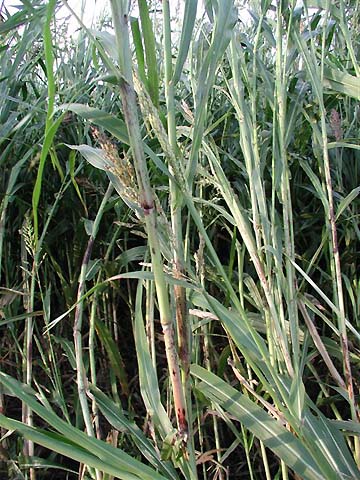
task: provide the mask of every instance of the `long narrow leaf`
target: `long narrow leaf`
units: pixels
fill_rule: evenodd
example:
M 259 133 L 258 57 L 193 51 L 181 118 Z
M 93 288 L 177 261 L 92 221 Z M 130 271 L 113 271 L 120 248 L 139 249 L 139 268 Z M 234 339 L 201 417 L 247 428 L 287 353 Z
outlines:
M 127 480 L 140 480 L 142 477 L 131 473 L 118 467 L 114 467 L 106 461 L 101 460 L 98 457 L 83 449 L 78 445 L 71 442 L 65 436 L 46 431 L 36 428 L 28 426 L 18 421 L 6 417 L 0 413 L 0 425 L 4 428 L 17 431 L 27 439 L 50 450 L 89 466 L 120 479 Z
M 0 381 L 6 388 L 10 392 L 25 403 L 38 415 L 56 430 L 69 440 L 106 463 L 113 468 L 118 470 L 127 472 L 135 478 L 140 478 L 150 480 L 156 479 L 163 480 L 163 477 L 153 470 L 132 457 L 125 452 L 95 438 L 87 435 L 58 417 L 53 411 L 41 405 L 36 399 L 36 394 L 28 394 L 29 388 L 25 389 L 22 384 L 4 373 L 0 371 Z
M 320 468 L 313 459 L 311 455 L 296 437 L 277 421 L 273 419 L 262 409 L 248 398 L 243 395 L 238 391 L 231 387 L 220 378 L 197 365 L 191 367 L 191 374 L 202 381 L 196 386 L 205 396 L 222 407 L 243 424 L 258 438 L 291 468 L 305 480 L 329 480 L 322 473 Z
M 136 444 L 141 454 L 156 468 L 165 475 L 174 480 L 178 479 L 176 472 L 170 463 L 162 461 L 161 460 L 157 451 L 137 425 L 129 420 L 114 402 L 94 386 L 90 386 L 90 390 L 95 399 L 100 410 L 113 427 L 120 431 L 125 431 L 129 433 Z

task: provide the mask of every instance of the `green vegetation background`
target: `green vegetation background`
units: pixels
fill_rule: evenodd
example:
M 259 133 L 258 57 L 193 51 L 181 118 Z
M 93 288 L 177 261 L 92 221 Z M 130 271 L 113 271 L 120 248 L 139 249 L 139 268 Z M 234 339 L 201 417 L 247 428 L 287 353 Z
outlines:
M 68 19 L 58 21 L 55 14 L 62 2 L 24 1 L 13 15 L 2 5 L 0 31 L 0 330 L 0 371 L 1 478 L 192 479 L 359 479 L 360 452 L 359 431 L 360 217 L 360 125 L 359 1 L 252 1 L 208 0 L 202 16 L 195 0 L 185 0 L 183 18 L 171 18 L 168 2 L 138 0 L 137 9 L 129 12 L 126 0 L 111 0 L 111 13 L 92 30 L 80 24 L 80 33 L 73 40 L 67 35 Z M 248 10 L 245 24 L 239 12 Z

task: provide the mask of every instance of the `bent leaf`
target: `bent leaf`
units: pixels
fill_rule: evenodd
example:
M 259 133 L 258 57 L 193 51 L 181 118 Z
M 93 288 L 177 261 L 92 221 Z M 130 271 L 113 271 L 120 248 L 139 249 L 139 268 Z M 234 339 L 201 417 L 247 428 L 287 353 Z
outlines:
M 229 385 L 216 375 L 196 365 L 192 365 L 191 370 L 191 374 L 202 382 L 197 385 L 198 390 L 202 393 L 210 400 L 219 405 L 233 416 L 247 428 L 291 468 L 305 480 L 325 480 L 327 479 L 308 451 L 296 437 L 277 421 L 272 418 L 260 407 Z
M 95 458 L 99 465 L 99 469 L 103 469 L 103 462 L 115 473 L 118 478 L 130 479 L 155 480 L 164 480 L 164 477 L 148 466 L 133 458 L 121 449 L 116 448 L 109 444 L 88 435 L 63 420 L 53 412 L 48 404 L 46 408 L 38 402 L 36 392 L 4 373 L 0 371 L 0 383 L 13 395 L 17 397 L 54 429 L 58 431 L 63 437 L 64 442 L 70 442 L 72 450 L 67 450 L 63 453 L 71 458 L 75 458 L 76 451 L 81 450 L 89 462 Z M 49 439 L 50 433 L 46 432 L 43 438 L 44 433 L 38 429 L 28 427 L 19 422 L 16 422 L 16 428 L 25 435 L 40 444 Z M 1 415 L 0 418 L 0 424 L 6 428 L 15 421 Z M 52 449 L 57 446 L 57 452 L 63 446 L 59 443 L 49 448 Z M 41 438 L 34 439 L 39 434 Z

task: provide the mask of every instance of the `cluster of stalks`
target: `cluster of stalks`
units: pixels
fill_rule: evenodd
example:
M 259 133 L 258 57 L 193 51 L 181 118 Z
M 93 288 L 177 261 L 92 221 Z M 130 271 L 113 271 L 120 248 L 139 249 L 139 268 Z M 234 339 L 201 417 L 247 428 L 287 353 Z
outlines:
M 4 137 L 0 141 L 0 164 L 6 166 L 0 215 L 0 278 L 3 283 L 0 326 L 4 331 L 4 345 L 15 344 L 10 352 L 1 352 L 0 399 L 1 457 L 10 478 L 36 478 L 38 445 L 53 451 L 59 466 L 67 456 L 80 464 L 77 478 L 165 480 L 301 478 L 307 480 L 358 479 L 360 463 L 358 387 L 360 305 L 359 248 L 359 129 L 360 68 L 357 59 L 359 6 L 341 0 L 334 6 L 328 2 L 243 1 L 251 15 L 241 21 L 242 6 L 232 0 L 209 0 L 201 14 L 197 0 L 185 0 L 179 34 L 175 34 L 170 0 L 137 2 L 138 18 L 133 18 L 129 0 L 110 0 L 113 33 L 87 28 L 65 0 L 61 0 L 83 29 L 73 46 L 74 58 L 55 46 L 57 1 L 24 2 L 24 9 L 1 24 L 11 58 L 0 57 L 9 74 L 0 84 L 4 103 L 0 112 Z M 10 266 L 15 250 L 9 239 L 14 204 L 20 210 L 18 271 Z M 15 88 L 9 81 L 33 37 L 41 43 L 42 55 L 26 57 Z M 11 395 L 21 401 L 22 420 L 13 418 L 8 399 Z M 15 431 L 24 437 L 22 453 L 9 445 Z M 73 248 L 59 246 L 58 236 L 72 236 Z M 31 199 L 20 190 L 32 179 Z M 37 140 L 38 118 L 43 118 L 43 136 Z M 23 372 L 18 378 L 10 365 L 21 363 Z M 36 70 L 38 79 L 27 82 L 30 67 Z M 67 368 L 77 387 L 70 393 Z M 42 34 L 35 29 L 38 19 L 44 18 Z M 128 378 L 136 359 L 135 381 Z M 22 44 L 17 27 L 24 24 Z M 32 147 L 22 149 L 21 137 Z M 32 110 L 27 98 L 37 100 Z M 67 338 L 70 318 L 72 338 Z M 128 325 L 123 306 L 129 309 Z M 25 466 L 16 460 L 24 455 Z

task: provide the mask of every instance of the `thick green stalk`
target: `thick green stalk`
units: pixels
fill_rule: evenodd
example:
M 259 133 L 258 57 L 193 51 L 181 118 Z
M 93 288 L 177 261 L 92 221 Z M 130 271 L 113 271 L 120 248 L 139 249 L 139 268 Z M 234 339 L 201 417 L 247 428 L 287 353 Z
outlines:
M 173 392 L 176 416 L 179 432 L 184 444 L 186 444 L 188 433 L 185 398 L 181 382 L 178 356 L 174 339 L 174 330 L 167 288 L 164 275 L 162 258 L 157 230 L 157 217 L 155 204 L 142 144 L 142 140 L 137 113 L 137 107 L 132 75 L 132 65 L 128 31 L 129 25 L 129 13 L 126 0 L 111 0 L 111 6 L 116 38 L 118 54 L 118 61 L 121 72 L 120 81 L 120 91 L 124 116 L 127 126 L 137 179 L 139 195 L 139 201 L 145 221 L 155 282 L 161 323 L 163 331 L 168 365 Z
M 287 290 L 285 294 L 287 302 L 293 358 L 293 363 L 296 373 L 298 370 L 298 364 L 300 356 L 298 333 L 298 317 L 295 294 L 295 273 L 291 260 L 295 260 L 293 228 L 291 194 L 289 177 L 290 175 L 286 147 L 286 104 L 287 100 L 286 87 L 287 80 L 286 77 L 287 35 L 284 50 L 282 46 L 283 40 L 282 21 L 283 3 L 278 1 L 277 14 L 277 33 L 276 40 L 277 44 L 276 67 L 276 97 L 278 124 L 276 131 L 282 168 L 281 183 L 281 192 L 283 212 L 284 235 L 286 259 L 285 258 L 287 282 Z M 291 17 L 290 15 L 289 28 L 291 27 Z
M 165 93 L 167 108 L 168 132 L 169 143 L 176 158 L 179 159 L 176 132 L 176 128 L 174 98 L 174 87 L 172 81 L 172 73 L 171 32 L 170 19 L 169 0 L 163 0 L 164 43 L 165 89 Z M 180 278 L 184 272 L 184 260 L 183 241 L 181 216 L 182 210 L 182 198 L 180 189 L 174 180 L 170 179 L 169 183 L 170 191 L 170 200 L 171 220 L 174 243 L 174 274 L 176 278 Z M 179 351 L 179 356 L 181 364 L 184 388 L 186 389 L 186 384 L 189 374 L 189 350 L 188 346 L 189 330 L 187 323 L 186 294 L 185 290 L 182 286 L 174 285 L 174 291 Z M 173 168 L 169 165 L 170 174 L 175 175 Z

